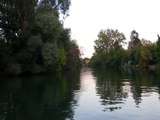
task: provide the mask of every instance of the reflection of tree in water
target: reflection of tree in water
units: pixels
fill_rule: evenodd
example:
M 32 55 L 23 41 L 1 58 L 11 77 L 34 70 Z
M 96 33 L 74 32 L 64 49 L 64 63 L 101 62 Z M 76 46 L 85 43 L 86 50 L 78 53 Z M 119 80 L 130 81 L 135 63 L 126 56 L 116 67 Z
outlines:
M 137 108 L 140 103 L 141 103 L 142 99 L 141 100 L 142 94 L 141 96 L 142 92 L 140 79 L 136 80 L 138 79 L 134 79 L 132 82 L 131 92 L 133 93 L 133 98 L 135 101 L 136 106 L 137 104 Z
M 112 72 L 110 71 L 106 72 L 102 71 L 100 72 L 96 71 L 95 74 L 95 75 L 97 79 L 97 94 L 100 95 L 101 100 L 103 106 L 104 105 L 108 107 L 105 110 L 113 111 L 119 109 L 121 109 L 121 104 L 123 104 L 125 99 L 123 99 L 127 97 L 127 93 L 123 91 L 123 87 L 119 76 L 118 77 L 117 73 L 113 73 L 113 70 Z
M 100 97 L 102 101 L 101 102 L 103 106 L 104 104 L 107 108 L 105 110 L 113 111 L 122 108 L 122 104 L 125 104 L 125 101 L 129 94 L 131 95 L 134 100 L 137 107 L 139 106 L 139 105 L 142 101 L 142 97 L 146 97 L 150 96 L 153 92 L 160 93 L 160 81 L 159 77 L 151 74 L 141 74 L 136 73 L 131 76 L 126 73 L 127 74 L 120 74 L 122 73 L 111 70 L 113 71 L 104 71 L 100 70 L 102 71 L 95 71 L 94 74 L 97 79 L 97 93 Z M 123 79 L 123 78 L 127 78 L 128 79 Z
M 21 79 L 15 78 L 15 80 L 1 80 L 0 93 L 0 119 L 7 120 L 55 120 L 53 119 L 59 120 L 72 119 L 74 114 L 73 108 L 76 103 L 76 102 L 73 98 L 73 91 L 76 89 L 80 89 L 77 87 L 75 88 L 74 84 L 79 84 L 79 74 L 75 75 L 74 77 L 72 74 L 72 78 L 68 77 L 66 78 L 68 79 L 61 78 L 60 80 L 59 78 L 55 79 L 53 77 L 49 76 L 37 76 L 30 78 L 31 77 Z
M 159 93 L 160 95 L 160 92 L 158 92 L 160 89 L 159 90 L 160 86 L 160 81 L 159 76 L 160 78 L 159 74 L 158 77 L 156 74 L 144 72 L 143 73 L 139 72 L 140 73 L 135 72 L 137 73 L 133 73 L 131 77 L 130 75 L 131 81 L 131 85 L 132 83 L 131 90 L 131 91 L 133 95 L 133 97 L 138 108 L 139 105 L 142 101 L 142 97 L 146 96 L 145 97 L 151 96 L 150 95 L 154 92 Z

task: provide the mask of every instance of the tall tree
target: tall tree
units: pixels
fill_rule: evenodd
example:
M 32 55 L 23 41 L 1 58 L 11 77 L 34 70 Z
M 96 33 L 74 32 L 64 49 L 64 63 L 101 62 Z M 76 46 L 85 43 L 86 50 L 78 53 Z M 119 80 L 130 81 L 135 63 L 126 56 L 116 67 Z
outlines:
M 122 48 L 122 44 L 125 43 L 125 41 L 124 43 L 125 38 L 124 34 L 119 32 L 118 30 L 108 29 L 109 30 L 104 30 L 100 31 L 99 35 L 98 33 L 98 38 L 95 42 L 96 46 L 95 44 L 95 50 L 98 52 L 99 51 L 107 53 L 111 51 L 109 50 Z
M 130 40 L 129 44 L 128 48 L 130 49 L 133 49 L 141 46 L 141 40 L 140 42 L 138 31 L 137 33 L 134 29 L 131 33 L 130 37 L 131 41 Z
M 102 67 L 109 66 L 114 66 L 119 67 L 121 64 L 123 60 L 122 61 L 122 56 L 124 56 L 124 51 L 122 47 L 122 46 L 125 42 L 125 38 L 124 34 L 118 31 L 119 30 L 107 29 L 109 30 L 104 30 L 100 31 L 99 35 L 98 33 L 98 38 L 95 42 L 95 53 L 91 61 L 92 61 L 93 64 L 95 64 L 95 66 L 104 66 Z

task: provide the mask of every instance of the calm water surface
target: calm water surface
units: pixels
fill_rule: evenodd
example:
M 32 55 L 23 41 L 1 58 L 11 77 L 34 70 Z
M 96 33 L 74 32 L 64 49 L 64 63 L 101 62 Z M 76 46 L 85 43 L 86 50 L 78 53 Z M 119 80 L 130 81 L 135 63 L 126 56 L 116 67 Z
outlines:
M 160 116 L 160 79 L 157 75 L 141 74 L 126 74 L 118 72 L 112 71 L 95 71 L 89 68 L 83 68 L 80 73 L 73 73 L 64 77 L 58 78 L 51 76 L 40 76 L 17 78 L 1 78 L 0 83 L 0 120 L 159 120 Z

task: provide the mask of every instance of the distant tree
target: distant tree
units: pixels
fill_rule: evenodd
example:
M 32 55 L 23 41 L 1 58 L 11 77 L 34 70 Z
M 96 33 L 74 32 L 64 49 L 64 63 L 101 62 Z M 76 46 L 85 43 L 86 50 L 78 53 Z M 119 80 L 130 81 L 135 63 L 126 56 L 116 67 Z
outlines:
M 118 30 L 108 29 L 109 30 L 104 30 L 100 31 L 99 35 L 98 33 L 98 38 L 95 42 L 95 53 L 91 60 L 91 63 L 96 64 L 98 66 L 104 66 L 102 67 L 109 66 L 120 67 L 121 64 L 123 60 L 122 61 L 124 54 L 122 53 L 125 53 L 124 49 L 122 47 L 123 44 L 125 44 L 125 38 L 124 34 L 119 32 Z
M 149 67 L 147 66 L 154 63 L 155 63 L 154 56 L 154 44 L 148 40 L 142 39 L 141 41 L 142 47 L 141 45 L 140 53 L 139 66 L 145 68 Z
M 155 53 L 156 58 L 155 56 L 157 63 L 160 63 L 160 36 L 158 34 L 157 36 L 158 38 L 156 42 Z
M 109 30 L 104 30 L 100 31 L 99 35 L 98 33 L 98 38 L 95 42 L 95 51 L 98 52 L 100 51 L 106 53 L 110 52 L 110 50 L 114 49 L 118 49 L 122 48 L 122 44 L 126 42 L 124 42 L 125 38 L 125 37 L 123 33 L 121 33 L 117 30 L 107 29 Z
M 67 65 L 69 69 L 70 67 L 70 70 L 73 66 L 73 69 L 77 69 L 80 68 L 81 64 L 79 63 L 81 63 L 80 58 L 80 51 L 78 46 L 75 40 L 73 40 L 70 42 L 70 46 L 69 51 L 67 55 L 68 60 L 67 58 Z
M 139 39 L 139 35 L 134 29 L 131 33 L 131 34 L 130 38 L 131 40 L 129 43 L 128 49 L 126 50 L 122 48 L 122 44 L 124 43 L 125 38 L 123 34 L 113 30 L 108 30 L 106 31 L 101 31 L 98 36 L 98 38 L 95 42 L 95 53 L 94 53 L 92 58 L 91 59 L 91 64 L 94 66 L 98 67 L 102 67 L 107 68 L 105 67 L 110 67 L 115 68 L 113 67 L 124 68 L 136 68 L 143 69 L 156 70 L 156 67 L 159 66 L 160 62 L 160 38 L 158 34 L 158 38 L 157 42 L 153 43 L 151 41 L 143 39 Z
M 160 44 L 160 37 L 158 33 L 157 38 L 158 36 L 157 43 L 158 44 Z
M 132 40 L 129 42 L 128 50 L 129 48 L 129 63 L 133 64 L 134 65 L 138 65 L 140 57 L 140 53 L 141 45 L 142 45 L 140 39 L 139 40 L 139 35 L 134 29 L 131 33 L 130 39 Z
M 132 49 L 139 47 L 140 47 L 141 43 L 140 38 L 139 40 L 139 35 L 134 29 L 131 33 L 130 39 L 132 40 L 129 42 L 129 47 L 127 48 Z

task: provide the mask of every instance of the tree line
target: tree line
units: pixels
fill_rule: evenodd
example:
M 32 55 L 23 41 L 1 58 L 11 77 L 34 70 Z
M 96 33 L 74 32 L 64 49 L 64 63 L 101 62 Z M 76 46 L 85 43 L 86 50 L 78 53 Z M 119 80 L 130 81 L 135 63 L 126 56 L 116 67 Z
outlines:
M 127 49 L 123 49 L 125 48 L 122 46 L 126 46 L 126 39 L 125 35 L 117 30 L 109 29 L 105 30 L 101 30 L 98 35 L 98 39 L 96 41 L 95 39 L 95 44 L 94 49 L 95 47 L 95 52 L 90 62 L 92 66 L 97 67 L 122 69 L 131 68 L 148 70 L 152 70 L 154 71 L 159 68 L 160 64 L 160 37 L 158 34 L 158 38 L 156 42 L 151 42 L 150 40 L 142 39 L 139 38 L 139 34 L 138 32 L 134 30 L 131 32 L 129 44 Z
M 70 4 L 70 0 L 1 0 L 0 3 L 0 74 L 9 74 L 18 75 L 26 73 L 33 74 L 49 72 L 59 72 L 68 69 L 76 68 L 80 67 L 80 55 L 79 48 L 75 41 L 70 39 L 70 29 L 65 29 L 63 26 L 63 20 L 64 19 L 60 20 L 60 16 L 66 17 L 68 15 L 68 11 Z

